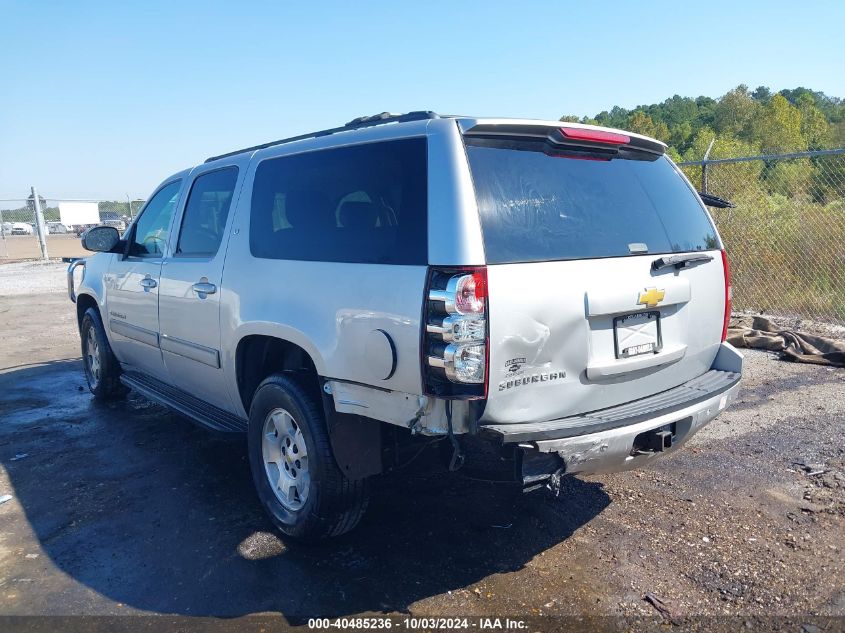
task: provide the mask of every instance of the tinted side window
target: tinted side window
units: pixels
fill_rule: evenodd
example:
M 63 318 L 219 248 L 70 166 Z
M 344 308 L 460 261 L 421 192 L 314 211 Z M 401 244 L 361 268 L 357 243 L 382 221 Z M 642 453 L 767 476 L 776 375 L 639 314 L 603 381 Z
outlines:
M 239 171 L 235 166 L 203 174 L 196 178 L 191 187 L 182 221 L 176 255 L 215 255 L 220 245 L 228 216 Z
M 251 252 L 256 257 L 280 259 L 362 263 L 427 264 L 427 169 L 426 140 L 422 137 L 316 151 L 266 160 L 257 167 L 252 198 L 250 233 Z
M 177 203 L 180 189 L 181 181 L 177 180 L 166 185 L 155 194 L 145 207 L 136 223 L 129 254 L 135 256 L 161 256 L 162 248 L 167 239 L 170 222 Z

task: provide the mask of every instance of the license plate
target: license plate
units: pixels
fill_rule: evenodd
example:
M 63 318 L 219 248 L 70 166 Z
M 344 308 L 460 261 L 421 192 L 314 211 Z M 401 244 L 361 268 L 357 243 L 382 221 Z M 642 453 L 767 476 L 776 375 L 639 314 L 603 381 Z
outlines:
M 662 342 L 659 311 L 645 311 L 614 318 L 613 324 L 614 328 L 615 354 L 617 358 L 627 358 L 638 355 L 658 353 L 662 346 Z

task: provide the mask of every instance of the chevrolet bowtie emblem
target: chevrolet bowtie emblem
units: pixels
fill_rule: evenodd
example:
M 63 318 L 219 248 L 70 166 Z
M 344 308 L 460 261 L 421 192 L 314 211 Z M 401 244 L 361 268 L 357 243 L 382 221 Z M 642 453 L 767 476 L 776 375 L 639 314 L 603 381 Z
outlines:
M 637 303 L 641 305 L 645 305 L 647 307 L 654 307 L 665 298 L 665 290 L 654 288 L 646 288 L 644 292 L 640 292 Z

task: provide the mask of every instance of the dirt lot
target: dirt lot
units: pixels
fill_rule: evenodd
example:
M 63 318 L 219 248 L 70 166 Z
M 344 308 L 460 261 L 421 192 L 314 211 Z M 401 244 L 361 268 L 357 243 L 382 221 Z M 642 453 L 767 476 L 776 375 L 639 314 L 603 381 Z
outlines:
M 96 405 L 85 390 L 72 311 L 65 295 L 61 266 L 0 268 L 0 493 L 13 495 L 0 509 L 0 614 L 117 614 L 140 613 L 219 616 L 280 613 L 290 622 L 303 624 L 309 616 L 341 616 L 365 613 L 409 613 L 417 615 L 578 615 L 583 617 L 657 615 L 645 594 L 658 596 L 675 616 L 739 614 L 749 629 L 769 616 L 790 615 L 809 622 L 813 616 L 845 614 L 845 371 L 783 363 L 764 353 L 748 353 L 742 399 L 679 452 L 646 471 L 569 480 L 561 499 L 500 495 L 494 487 L 453 477 L 413 477 L 379 483 L 370 511 L 356 532 L 317 548 L 287 543 L 273 532 L 252 490 L 243 439 L 210 434 L 135 395 L 113 405 Z
M 0 263 L 7 261 L 15 261 L 40 258 L 41 254 L 38 239 L 35 235 L 7 235 L 0 239 Z M 51 258 L 74 257 L 82 257 L 89 253 L 82 248 L 79 237 L 72 234 L 51 234 L 47 236 L 47 253 Z

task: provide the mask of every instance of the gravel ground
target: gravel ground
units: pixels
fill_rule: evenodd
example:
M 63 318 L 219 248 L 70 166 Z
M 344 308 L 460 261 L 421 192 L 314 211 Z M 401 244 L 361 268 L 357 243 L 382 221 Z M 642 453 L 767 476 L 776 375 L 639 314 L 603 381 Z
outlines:
M 67 292 L 66 270 L 69 264 L 53 261 L 42 262 L 38 261 L 9 263 L 0 265 L 0 297 L 31 295 L 44 293 Z
M 650 594 L 663 602 L 671 617 L 737 615 L 749 626 L 771 616 L 790 615 L 809 621 L 815 616 L 845 616 L 845 370 L 786 363 L 760 351 L 747 353 L 744 388 L 739 401 L 679 451 L 644 471 L 568 480 L 561 499 L 532 495 L 515 498 L 490 486 L 454 477 L 411 476 L 379 482 L 370 511 L 356 532 L 320 547 L 304 547 L 279 539 L 263 514 L 251 486 L 242 439 L 210 434 L 134 395 L 124 402 L 98 406 L 85 391 L 71 306 L 64 295 L 63 267 L 0 268 L 0 492 L 13 498 L 0 506 L 0 614 L 159 614 L 233 616 L 282 613 L 289 623 L 304 623 L 307 617 L 383 613 L 426 615 L 577 615 L 582 617 L 659 615 L 646 596 Z M 821 630 L 842 630 L 843 619 Z

